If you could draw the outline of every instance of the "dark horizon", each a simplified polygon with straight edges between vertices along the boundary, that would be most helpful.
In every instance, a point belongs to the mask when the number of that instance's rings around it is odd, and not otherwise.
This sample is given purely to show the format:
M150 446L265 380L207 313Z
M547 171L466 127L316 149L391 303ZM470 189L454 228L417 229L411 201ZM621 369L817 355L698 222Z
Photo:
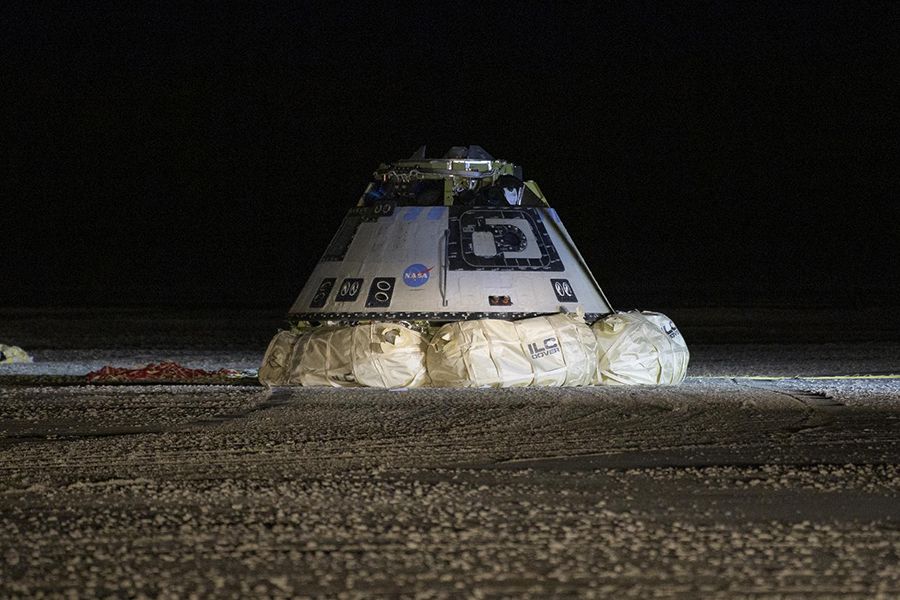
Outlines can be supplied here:
M348 208L354 205L378 163L410 155L422 143L438 155L452 145L476 144L523 167L526 178L536 180L563 220L614 306L650 309L687 303L896 305L900 271L890 260L897 255L898 47L898 6L887 3L587 6L556 7L527 3L468 12L441 6L370 6L354 11L297 7L217 14L93 8L58 12L27 6L5 10L12 31L4 40L5 102L4 259L0 306L208 305L285 307L293 301Z

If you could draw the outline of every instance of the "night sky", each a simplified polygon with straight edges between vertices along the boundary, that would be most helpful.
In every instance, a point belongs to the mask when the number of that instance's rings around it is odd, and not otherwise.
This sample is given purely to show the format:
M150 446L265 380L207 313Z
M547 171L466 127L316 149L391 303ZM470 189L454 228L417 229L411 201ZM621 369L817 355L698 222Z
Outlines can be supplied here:
M895 304L900 282L897 252L900 130L900 6L896 3L633 3L617 4L424 2L371 5L260 4L239 12L211 5L195 11L132 7L47 9L5 5L2 16L2 180L0 305L261 305L288 309L347 209L355 203L378 163L407 156L423 143L439 156L452 145L480 144L496 157L520 163L558 211L614 306L659 309L681 304Z

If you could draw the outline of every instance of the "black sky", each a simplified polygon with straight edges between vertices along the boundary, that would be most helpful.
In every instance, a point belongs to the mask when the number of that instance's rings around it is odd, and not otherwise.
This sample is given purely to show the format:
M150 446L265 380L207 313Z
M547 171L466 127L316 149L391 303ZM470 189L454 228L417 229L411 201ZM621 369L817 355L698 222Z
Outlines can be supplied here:
M1 304L264 304L287 309L349 206L356 201L377 163L408 155L425 142L437 155L452 145L479 144L495 155L521 164L556 207L610 298L654 309L684 302L732 303L812 302L862 304L891 301L900 289L897 261L900 34L897 3L731 3L708 4L428 3L333 6L260 4L244 10L132 7L45 9L29 4L2 9L3 151Z

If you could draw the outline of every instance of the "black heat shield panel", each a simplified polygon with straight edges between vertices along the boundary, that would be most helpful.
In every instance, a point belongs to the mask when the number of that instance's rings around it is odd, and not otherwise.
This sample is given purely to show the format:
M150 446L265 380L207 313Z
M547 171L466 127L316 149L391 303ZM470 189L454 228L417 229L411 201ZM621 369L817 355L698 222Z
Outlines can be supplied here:
M540 209L528 207L477 208L462 206L450 206L449 225L448 268L452 271L474 271L485 270L508 271L546 271L555 272L564 271L565 267L544 225ZM483 224L485 219L524 219L529 223L540 250L541 257L529 259L519 258L506 258L502 252L492 257L479 256L474 253L472 237L473 231L490 229ZM507 226L493 226L494 230Z
M386 308L390 306L395 287L396 278L392 277L377 277L373 279L366 302L366 307L373 308Z

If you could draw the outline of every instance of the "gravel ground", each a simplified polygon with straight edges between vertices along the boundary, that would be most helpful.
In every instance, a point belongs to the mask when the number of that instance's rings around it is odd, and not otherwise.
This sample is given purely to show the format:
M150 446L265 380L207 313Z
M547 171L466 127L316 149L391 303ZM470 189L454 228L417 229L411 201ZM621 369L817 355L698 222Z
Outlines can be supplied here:
M389 391L197 386L59 387L3 386L0 371L0 597L82 596L363 597L779 597L897 598L900 588L900 380L883 379L761 381L742 376L900 371L900 335L874 326L830 341L815 314L771 311L754 315L787 328L760 333L734 312L674 315L693 350L689 380L679 387ZM114 313L116 326L106 323L110 313L0 312L0 342L22 344L39 358L57 355L51 372L71 374L110 358L139 362L182 356L194 367L253 367L280 318L264 313ZM776 340L793 332L789 345Z

